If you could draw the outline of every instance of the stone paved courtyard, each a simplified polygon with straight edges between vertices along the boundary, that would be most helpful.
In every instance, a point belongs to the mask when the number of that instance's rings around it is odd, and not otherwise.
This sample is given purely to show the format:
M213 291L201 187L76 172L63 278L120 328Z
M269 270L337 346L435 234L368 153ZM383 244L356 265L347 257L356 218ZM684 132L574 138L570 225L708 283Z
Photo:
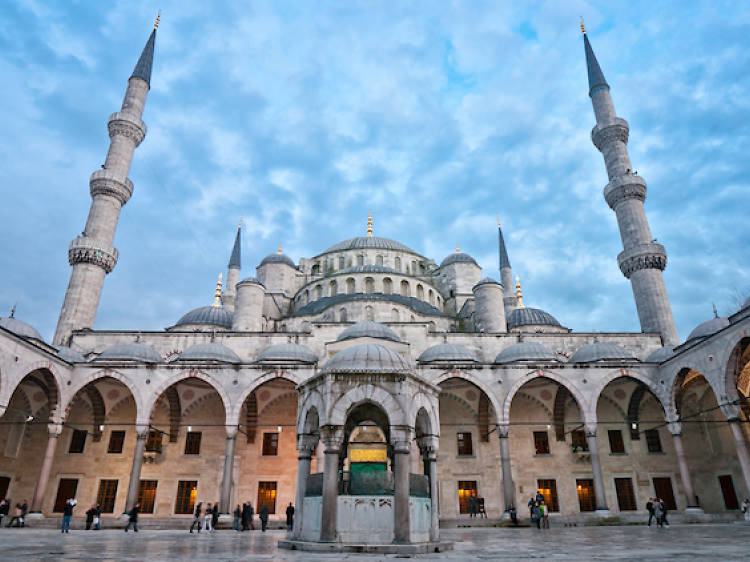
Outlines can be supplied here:
M524 528L520 529L472 528L442 530L442 539L455 541L455 550L442 554L412 556L424 560L512 560L540 558L560 560L664 560L674 558L682 560L714 559L727 560L747 560L750 556L750 526L727 524L723 525L674 525L668 529L647 528L643 526L554 528L548 531ZM191 535L184 531L166 531L144 530L137 534L113 530L93 531L73 531L67 535L48 529L4 529L0 530L3 557L7 560L209 560L214 561L243 559L285 561L362 559L379 560L397 557L356 554L332 555L280 550L276 548L276 542L286 534L280 531L239 533L232 531L220 531L213 534Z

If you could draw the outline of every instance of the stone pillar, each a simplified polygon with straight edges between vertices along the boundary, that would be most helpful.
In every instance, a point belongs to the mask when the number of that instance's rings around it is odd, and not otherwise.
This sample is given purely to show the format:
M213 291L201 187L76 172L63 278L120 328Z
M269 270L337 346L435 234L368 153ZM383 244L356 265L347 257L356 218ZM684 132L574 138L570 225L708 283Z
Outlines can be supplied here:
M606 501L606 497L604 487L604 483L597 444L596 433L596 424L586 426L585 431L590 454L594 483L594 487L596 503L596 513L603 516L610 514Z
M505 506L505 514L512 504L517 509L519 508L515 504L515 489L512 477L511 462L508 437L509 435L509 428L507 425L501 426L497 426L500 443L501 461L501 465L503 484L503 490Z
M679 425L675 424L669 424L673 439L683 486L687 502L687 509L694 509L699 507L695 494L685 454Z
M438 438L434 437L425 437L420 439L420 449L423 457L425 474L428 476L430 488L431 513L430 540L434 542L439 541L439 506L438 483L436 460L437 460Z
M343 428L339 426L323 426L321 430L321 438L325 446L324 478L323 482L321 534L320 542L333 542L336 537L338 480L339 459Z
M748 451L747 439L741 426L741 422L739 418L728 419L736 444L738 458L740 463L745 483L746 494L750 494L750 454Z
M137 500L141 471L145 450L146 441L148 436L148 426L136 426L137 438L133 456L133 461L132 465L129 485L126 500L126 507L125 512L130 511L135 504Z
M221 513L232 513L231 504L231 491L233 475L234 455L237 432L237 427L227 428L224 464L222 485L221 492L221 501L220 503Z
M395 467L394 474L394 486L395 490L394 501L394 543L410 543L410 535L409 498L409 451L407 441L394 444L393 457Z
M295 511L294 518L293 537L297 539L302 539L302 532L304 501L306 490L307 480L310 474L311 466L311 458L317 442L317 437L310 435L299 435L298 440L298 464L297 483L295 501Z
M41 513L45 496L46 490L50 475L59 436L62 430L62 424L48 424L48 441L41 467L37 484L33 498L31 508L31 512Z

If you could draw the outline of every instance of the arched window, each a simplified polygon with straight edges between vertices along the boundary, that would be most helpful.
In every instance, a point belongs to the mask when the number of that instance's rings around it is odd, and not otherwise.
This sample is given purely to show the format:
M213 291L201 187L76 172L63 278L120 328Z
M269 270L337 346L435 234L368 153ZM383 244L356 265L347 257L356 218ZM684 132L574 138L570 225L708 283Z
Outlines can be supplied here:
M367 306L365 309L365 319L369 321L375 321L375 319L374 310L372 306Z
M405 297L409 297L410 295L409 283L405 280L401 280L401 295Z
M397 271L401 271L401 259L400 257L396 257L395 260L395 268Z
M341 322L347 322L347 312L345 308L341 308L339 312L339 318Z
M359 266L363 266L364 264L364 260L365 256L361 254L357 256L357 265Z
M315 296L316 300L322 298L323 294L323 288L321 285L317 285L315 288Z
M329 285L329 296L334 297L332 296L336 296L338 292L337 283L335 280L332 280Z
M434 294L432 290L430 289L428 293L429 303L432 305L434 305Z
M365 293L370 294L374 293L374 279L368 276L365 280Z
M377 255L376 257L376 261L375 265L379 266L383 266L384 264L383 256L381 255Z
M354 278L349 277L346 281L347 291L348 294L352 294L355 293L355 282Z
M339 256L339 269L345 269L345 257L343 256Z
M383 279L383 293L386 294L391 294L392 292L392 280L387 277Z
M391 311L391 321L394 322L398 322L399 320L399 313L398 309L394 308Z
M411 271L413 275L416 275L417 273L417 264L416 260L413 260L411 263Z
M440 308L441 306L441 300L440 296L437 296L437 307Z
M424 300L424 289L422 285L418 283L417 288L417 298L420 300Z
M312 270L312 274L315 275L319 275L320 273L320 265L321 264L317 263L313 265Z
M306 290L304 294L304 303L305 305L309 303L310 301L310 295L309 290Z

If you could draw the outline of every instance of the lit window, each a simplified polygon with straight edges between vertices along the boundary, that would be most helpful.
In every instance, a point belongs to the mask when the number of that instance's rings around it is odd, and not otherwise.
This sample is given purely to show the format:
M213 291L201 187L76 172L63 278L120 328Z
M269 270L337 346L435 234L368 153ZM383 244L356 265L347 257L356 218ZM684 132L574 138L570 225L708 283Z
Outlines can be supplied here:
M259 512L264 503L268 508L270 514L275 514L277 489L277 482L259 482L258 487L258 494L257 509Z
M179 481L175 506L175 514L192 514L194 509L197 492L197 481Z

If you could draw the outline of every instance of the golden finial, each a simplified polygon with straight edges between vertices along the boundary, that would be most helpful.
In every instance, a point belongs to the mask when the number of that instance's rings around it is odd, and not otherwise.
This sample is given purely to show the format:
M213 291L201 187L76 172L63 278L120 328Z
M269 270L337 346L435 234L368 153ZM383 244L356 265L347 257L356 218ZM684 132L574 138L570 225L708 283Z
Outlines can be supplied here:
M159 25L160 19L160 11L157 15L157 17L154 24L154 29L157 29Z
M277 254L281 255L282 253L282 247L281 243L279 243L277 251Z
M583 19L584 18L580 17L580 27L582 34L586 34L586 30L584 24Z
M456 252L457 254L460 253L460 248L458 244L456 246Z
M524 306L522 300L523 296L522 295L519 276L516 276L515 281L516 279L516 287L517 307L520 308L524 308Z
M373 236L372 219L372 213L368 212L367 233L368 238Z
M220 273L217 280L216 289L214 294L215 298L214 302L212 306L217 307L221 305L220 301L222 293L222 279L223 275Z

